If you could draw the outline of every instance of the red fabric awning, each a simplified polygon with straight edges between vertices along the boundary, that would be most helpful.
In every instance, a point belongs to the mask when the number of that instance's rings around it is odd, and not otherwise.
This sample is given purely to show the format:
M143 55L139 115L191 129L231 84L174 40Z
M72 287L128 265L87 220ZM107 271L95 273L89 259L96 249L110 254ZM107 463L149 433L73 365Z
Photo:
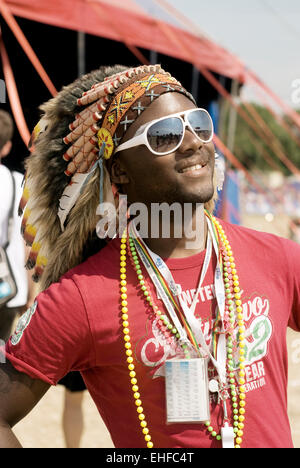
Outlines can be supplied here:
M55 26L80 31L118 41L125 42L131 45L159 52L194 64L198 67L204 67L222 75L237 79L242 82L244 81L244 65L238 59L222 48L205 37L192 33L183 27L179 27L177 20L170 16L172 22L164 21L157 16L152 16L146 12L138 1L132 0L53 0L45 2L38 0L4 0L14 15Z

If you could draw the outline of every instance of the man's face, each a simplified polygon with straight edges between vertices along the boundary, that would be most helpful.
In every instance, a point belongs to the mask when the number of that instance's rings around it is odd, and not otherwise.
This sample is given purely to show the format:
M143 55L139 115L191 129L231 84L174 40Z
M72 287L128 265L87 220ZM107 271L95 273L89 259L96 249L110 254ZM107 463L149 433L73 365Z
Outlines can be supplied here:
M120 152L115 163L119 165L127 176L128 182L122 184L122 190L128 197L128 203L139 202L147 204L166 202L170 204L175 202L184 203L205 203L212 198L214 191L213 181L214 165L214 143L202 143L187 127L182 144L175 152L162 156L154 155L144 144ZM174 92L164 94L154 101L138 118L130 127L124 138L124 142L133 137L140 126L153 120L175 113L195 108L194 104L182 94ZM194 165L201 165L202 169L195 169Z

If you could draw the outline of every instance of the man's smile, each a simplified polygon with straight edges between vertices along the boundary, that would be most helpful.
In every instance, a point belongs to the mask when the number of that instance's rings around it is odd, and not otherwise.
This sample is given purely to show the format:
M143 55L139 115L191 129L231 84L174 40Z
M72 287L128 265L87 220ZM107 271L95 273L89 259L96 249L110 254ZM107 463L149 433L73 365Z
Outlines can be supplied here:
M181 161L176 164L175 169L181 174L188 177L198 177L202 175L208 174L209 170L209 155L196 153L192 156L187 158L182 159Z

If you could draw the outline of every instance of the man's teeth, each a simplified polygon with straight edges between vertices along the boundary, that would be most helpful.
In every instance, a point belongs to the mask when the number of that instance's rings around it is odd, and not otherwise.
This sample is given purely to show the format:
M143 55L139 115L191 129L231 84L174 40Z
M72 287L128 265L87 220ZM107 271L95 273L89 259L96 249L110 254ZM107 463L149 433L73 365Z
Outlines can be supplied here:
M181 170L182 173L187 172L188 172L201 169L203 166L198 164L197 165L191 166Z

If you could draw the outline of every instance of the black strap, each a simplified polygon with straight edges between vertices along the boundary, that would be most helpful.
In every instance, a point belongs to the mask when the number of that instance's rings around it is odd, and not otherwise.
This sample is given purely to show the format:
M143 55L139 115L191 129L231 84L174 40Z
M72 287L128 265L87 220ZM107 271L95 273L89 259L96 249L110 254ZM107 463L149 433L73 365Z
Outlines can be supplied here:
M12 181L13 193L12 200L8 216L7 231L7 242L4 247L6 250L8 246L9 246L11 238L13 226L14 218L14 213L15 197L16 193L15 180L13 175L14 174L10 172L11 179Z

